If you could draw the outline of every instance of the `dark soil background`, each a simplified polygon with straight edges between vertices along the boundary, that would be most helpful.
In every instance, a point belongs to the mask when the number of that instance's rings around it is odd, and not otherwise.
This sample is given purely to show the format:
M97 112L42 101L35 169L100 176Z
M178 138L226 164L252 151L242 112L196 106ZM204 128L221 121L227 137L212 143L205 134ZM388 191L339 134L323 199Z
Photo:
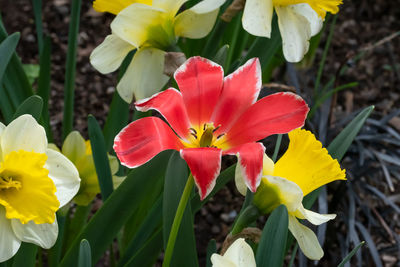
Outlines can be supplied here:
M384 117L400 109L400 37L397 33L400 29L400 0L344 0L337 22L322 81L323 84L344 65L350 68L335 82L340 85L355 81L359 83L357 87L339 93L333 106L328 127L334 135L341 126L339 122L361 108L370 105L376 106L372 119L379 121L383 118L388 118L385 125L397 133L400 131L400 116ZM379 162L372 159L366 163L353 165L360 160L361 152L354 147L342 163L348 170L349 184L354 185L351 190L356 201L356 209L351 216L366 227L374 243L384 266L400 266L399 237L400 229L398 214L389 207L388 201L364 189L358 184L368 184L384 193L395 206L400 202L399 177L388 175L394 185L391 187ZM105 120L116 84L116 74L102 75L89 64L89 54L110 32L109 24L114 19L112 15L95 12L91 6L91 1L84 0L81 13L78 50L75 101L75 128L87 136L87 116L92 113L102 125ZM51 36L52 44L52 88L50 102L51 124L54 130L56 142L60 142L63 101L63 89L67 46L70 5L68 0L44 0L43 25L45 33ZM210 239L216 239L219 248L228 233L235 217L241 206L243 199L237 192L232 183L225 187L195 216L195 229L198 240L198 253L203 267L207 244ZM33 12L31 2L26 0L0 0L0 11L6 28L9 33L17 31L21 32L21 39L16 51L24 63L38 64L38 52ZM329 224L325 250L326 256L319 262L319 266L336 266L343 257L342 243L350 243L350 249L355 245L347 240L349 224L347 223L348 203L352 198L345 195L338 198L336 192L342 188L335 184L328 189L327 197L335 208L331 210L338 213L338 219ZM299 70L295 72L304 96L313 86L329 27L327 27L315 60L315 64L308 70ZM388 153L392 150L399 152L399 145L395 143L380 143L377 149L376 143L369 143L359 140L357 144L382 153ZM379 266L373 258L374 254L370 247L363 247L363 266ZM293 79L285 80L285 65L271 81L282 84L293 84ZM372 120L368 129L377 135L388 128L380 128L374 132L374 124ZM354 56L361 52L366 54L359 60L354 60ZM390 165L389 174L394 174L399 170ZM97 266L107 266L107 260L103 259ZM360 239L365 241L365 235L360 232ZM368 173L360 172L360 169L373 171ZM304 266L305 261L301 260L299 266ZM307 266L313 265L310 261Z

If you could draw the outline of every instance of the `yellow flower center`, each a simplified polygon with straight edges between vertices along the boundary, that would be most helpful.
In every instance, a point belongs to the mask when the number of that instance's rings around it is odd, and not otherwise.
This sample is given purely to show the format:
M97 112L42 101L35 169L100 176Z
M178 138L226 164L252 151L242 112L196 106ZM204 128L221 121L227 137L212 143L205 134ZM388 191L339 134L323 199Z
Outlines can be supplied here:
M56 188L53 180L48 177L49 172L44 166L48 156L44 154L20 150L11 152L5 156L3 162L0 162L0 205L4 206L6 210L6 218L11 219L19 219L24 224L32 220L37 224L48 223L53 223L55 219L55 213L59 206L59 202L55 194Z
M336 14L339 10L339 5L342 4L342 0L273 0L274 7L275 6L286 6L291 5L300 4L304 3L310 5L310 6L321 18L325 18L326 14L326 12L331 12L329 13Z
M188 141L182 141L185 147L189 148L208 147L220 148L223 149L228 147L225 143L225 134L218 134L216 133L219 127L214 127L214 123L205 123L202 127L190 128L190 136Z

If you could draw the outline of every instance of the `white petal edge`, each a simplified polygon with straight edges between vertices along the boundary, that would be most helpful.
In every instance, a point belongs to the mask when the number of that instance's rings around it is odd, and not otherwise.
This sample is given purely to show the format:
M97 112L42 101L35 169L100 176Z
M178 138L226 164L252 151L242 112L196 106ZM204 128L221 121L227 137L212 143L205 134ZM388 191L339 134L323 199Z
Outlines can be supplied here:
M152 6L163 10L167 13L172 17L176 15L180 8L184 3L188 1L189 0L153 0L152 2Z
M85 141L81 134L77 131L72 131L72 132L68 134L63 143L62 148L61 150L63 155L65 155L70 161L75 162L82 157L86 156L86 146Z
M218 254L214 253L211 257L212 267L237 267L234 263L229 260Z
M238 238L228 249L225 253L223 257L230 260L232 262L238 267L256 267L256 264L253 251L251 247L246 243L244 238Z
M251 34L256 36L260 36L270 38L271 34L271 26L273 14L273 0L247 0L244 9L242 20L242 24L244 29Z
M311 36L314 36L318 34L321 30L323 26L323 19L313 10L309 4L296 4L298 5L293 5L293 10L304 17L309 21L311 29Z
M166 84L169 79L164 73L165 52L154 48L144 48L146 49L141 49L136 52L125 74L117 86L117 90L122 99L128 103L132 102L134 95L137 101L151 96L161 90L164 85Z
M4 156L13 151L24 150L24 151L40 153L45 153L47 146L47 140L46 133L43 127L39 125L35 119L30 115L25 114L21 116L14 120L3 130L1 138L1 148Z
M60 208L66 204L76 195L79 190L80 185L80 181L79 174L74 164L66 157L60 153L51 149L47 149L46 153L48 157L44 167L49 170L49 176L53 181L55 185L57 190L55 194L60 203Z
M299 62L304 56L307 52L309 48L309 40L311 36L311 27L309 21L303 16L295 12L293 6L288 5L284 7L280 6L275 7L276 12L278 16L278 23L280 31L282 38L283 53L285 58L288 62Z
M135 47L115 35L112 34L107 36L103 42L93 50L90 56L90 61L94 68L103 74L111 73L119 68L122 62L126 56L131 50L135 49Z
M6 261L15 255L19 249L21 244L21 240L17 238L17 237L14 232L11 225L11 220L7 219L5 213L5 209L4 207L0 205L0 262L2 262Z
M204 0L197 4L191 8L179 14L175 19L174 23L175 35L190 38L196 39L205 37L212 29L214 25L219 11L219 7L226 1L224 0Z
M327 222L336 218L336 214L320 214L306 209L302 206L300 207L298 211L302 214L302 217L307 220L311 223L315 225L319 225Z
M300 223L295 216L289 214L289 229L297 241L301 250L307 258L314 260L318 260L323 257L324 253L315 234L312 230L305 226Z
M35 224L32 220L26 224L22 224L18 219L12 219L11 224L15 234L21 241L35 244L45 249L51 248L55 243L57 239L58 234L58 230L57 219L51 224Z
M263 178L267 179L269 183L279 188L279 195L281 203L285 205L287 208L289 213L291 212L295 212L302 204L303 195L302 191L298 185L293 182L281 177L266 175L268 176L263 176Z
M148 27L154 24L155 21L165 20L165 12L162 10L145 4L135 3L130 5L121 11L116 17L111 24L112 33L116 35L123 40L129 43L134 47L139 48L148 38Z
M5 125L0 122L0 162L4 161L3 160L2 152L1 143L2 134L4 130L6 127Z

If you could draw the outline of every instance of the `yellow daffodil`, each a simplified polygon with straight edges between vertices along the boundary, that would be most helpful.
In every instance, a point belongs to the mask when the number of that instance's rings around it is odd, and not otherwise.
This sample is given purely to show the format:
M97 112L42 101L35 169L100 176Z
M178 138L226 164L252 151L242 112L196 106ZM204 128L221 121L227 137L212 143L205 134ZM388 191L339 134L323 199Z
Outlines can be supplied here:
M33 243L46 249L53 247L58 235L58 227L55 213L61 207L68 203L79 190L80 181L78 172L73 164L64 156L60 153L47 148L47 140L45 131L31 115L22 115L6 126L0 123L0 262L6 261L17 252L22 242Z
M244 238L238 238L227 250L223 256L215 253L211 256L212 267L256 267L256 264L254 254L252 248L245 242Z
M143 1L116 1L112 5L109 1L97 0L94 4L97 10L106 11L117 14L111 25L112 32L92 53L90 57L91 63L97 70L104 74L115 71L129 52L136 48L136 52L124 75L117 86L117 90L122 98L129 103L133 100L133 96L138 100L149 97L160 90L170 78L164 74L165 52L176 43L178 37L203 38L210 32L214 24L220 7L226 0L204 0L189 9L177 14L180 8L187 0L165 0Z
M299 62L307 52L309 48L309 39L320 32L327 11L335 15L339 10L338 6L342 4L342 0L247 0L245 6L242 21L244 29L251 34L258 36L266 37L270 38L271 32L271 25L274 8L278 17L278 23L283 43L283 52L287 61L292 62Z
M100 188L92 154L91 146L89 140L85 141L79 132L73 130L66 138L63 144L61 152L75 165L79 173L81 180L81 186L79 191L73 200L77 205L84 206L88 205L95 197L100 192ZM125 179L120 177L114 176L114 174L118 171L119 165L118 161L115 156L108 156L113 179L114 188L116 187ZM50 148L58 150L53 144Z
M327 151L311 132L305 130L297 129L289 133L290 144L287 150L275 165L268 156L264 155L263 170L263 174L261 183L254 196L253 203L262 213L266 214L271 212L277 207L282 204L286 206L289 214L289 229L298 242L301 249L306 256L311 259L316 260L320 259L323 255L323 251L314 232L310 229L299 222L298 219L305 219L315 225L319 225L335 218L336 214L319 214L304 208L302 204L303 197L318 188L332 181L345 179L345 170L341 170L339 163L329 155ZM237 166L235 179L238 190L244 195L246 191L246 186L243 180L242 170L239 164Z

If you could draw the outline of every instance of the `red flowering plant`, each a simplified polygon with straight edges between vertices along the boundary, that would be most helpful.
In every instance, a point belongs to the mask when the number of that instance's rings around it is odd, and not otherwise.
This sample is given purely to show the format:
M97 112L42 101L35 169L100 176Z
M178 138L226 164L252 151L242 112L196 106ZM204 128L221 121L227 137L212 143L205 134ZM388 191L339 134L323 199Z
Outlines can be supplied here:
M201 199L205 198L213 188L221 167L221 155L237 155L239 163L243 172L246 184L251 191L255 192L262 176L262 165L265 148L261 142L255 142L270 135L286 133L303 125L309 110L308 106L302 98L292 93L276 93L263 98L257 101L261 86L261 68L258 58L251 59L233 73L225 77L222 67L207 59L199 57L191 57L175 72L174 77L181 91L171 88L135 103L136 108L141 111L156 110L165 118L169 125L157 117L147 117L134 121L124 128L115 138L114 149L122 164L130 168L137 167L145 163L163 150L172 149L180 151L181 157L187 162L200 194Z

